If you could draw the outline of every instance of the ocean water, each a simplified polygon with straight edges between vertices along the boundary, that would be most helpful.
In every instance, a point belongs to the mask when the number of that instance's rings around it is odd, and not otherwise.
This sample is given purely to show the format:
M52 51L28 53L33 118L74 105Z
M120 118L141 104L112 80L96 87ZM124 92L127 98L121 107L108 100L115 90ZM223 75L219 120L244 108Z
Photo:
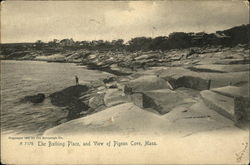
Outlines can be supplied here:
M75 85L75 75L79 76L79 83L84 84L102 78L106 77L110 74L93 70L89 70L84 67L66 63L50 63L38 61L1 61L1 133L5 134L9 133L14 134L42 134L47 129L57 125L60 120L64 119L67 113L63 108L57 107L51 104L50 100L47 96L51 93L61 90L70 86ZM28 95L34 95L38 93L43 93L46 95L44 102L37 104L26 102L19 102L22 98Z

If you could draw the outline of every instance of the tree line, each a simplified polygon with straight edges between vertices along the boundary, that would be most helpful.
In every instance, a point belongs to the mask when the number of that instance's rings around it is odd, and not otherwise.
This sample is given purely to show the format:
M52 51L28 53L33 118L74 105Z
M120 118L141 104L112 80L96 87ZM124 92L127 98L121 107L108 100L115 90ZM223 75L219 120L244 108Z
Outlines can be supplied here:
M195 33L175 32L172 33L167 36L159 36L154 38L150 37L136 37L132 39L125 43L123 39L119 39L110 41L103 40L83 41L75 41L71 38L72 39L67 39L59 40L55 39L46 43L38 39L35 43L26 45L25 47L35 49L42 50L46 49L55 50L67 49L74 50L84 49L88 50L109 51L141 51L160 50L162 51L172 49L180 49L192 47L198 47L216 45L233 46L239 44L249 44L249 30L250 24L247 25L243 25L235 27L222 31L218 31L215 33L208 34L204 32Z

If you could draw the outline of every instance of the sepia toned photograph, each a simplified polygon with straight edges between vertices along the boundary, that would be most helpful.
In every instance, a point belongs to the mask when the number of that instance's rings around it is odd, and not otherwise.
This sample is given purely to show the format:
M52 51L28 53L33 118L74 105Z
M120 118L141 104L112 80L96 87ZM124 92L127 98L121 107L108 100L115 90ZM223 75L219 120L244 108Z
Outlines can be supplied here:
M8 164L249 164L249 128L250 124L249 67L250 62L249 47L250 30L249 17L249 2L242 0L207 0L119 1L22 1L6 0L1 3L1 33L0 56L1 64L1 163Z

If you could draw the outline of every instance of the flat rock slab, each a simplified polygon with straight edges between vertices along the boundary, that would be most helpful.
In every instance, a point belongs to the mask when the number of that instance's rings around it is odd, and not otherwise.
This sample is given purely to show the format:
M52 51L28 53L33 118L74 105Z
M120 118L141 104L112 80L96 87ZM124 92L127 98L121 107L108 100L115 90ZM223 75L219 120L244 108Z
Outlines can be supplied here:
M222 130L226 128L232 128L236 129L233 121L219 114L215 111L212 110L204 104L202 100L198 102L189 107L179 106L175 108L170 112L161 116L167 121L171 123L168 128L164 128L169 132L174 132L174 130L180 132L182 135L182 137L187 137L192 136L196 134L202 133L209 134L208 132L218 130Z
M185 104L191 104L195 102L195 101L192 96L189 95L190 93L190 91L181 90L175 91L174 91L167 89L158 89L160 90L155 90L147 91L140 93L136 93L132 95L132 102L139 107L144 109L151 108L157 111L161 114L163 114L167 113L177 106ZM193 93L194 95L196 94L194 93Z
M243 129L248 128L249 128L250 118L250 109L248 88L247 84L243 86L239 87L234 86L230 86L219 88L214 89L211 91L202 91L201 94L205 104L212 109L216 111L222 115L234 121L235 125Z
M184 99L189 98L181 93L177 93L179 92L172 91L168 89L163 89L165 90L156 90L148 91L144 93L146 95L152 99L153 99L156 104L157 105L156 110L158 110L160 114L164 114L169 112L170 111L175 107L181 104L190 103L190 101Z
M234 98L235 97L245 97L249 96L249 89L247 85L245 85L240 87L234 86L227 86L219 88L212 89L212 91L220 94L226 96Z
M249 59L222 59L213 63L216 64L229 65L232 64L249 64Z
M168 113L164 115L159 115L146 111L145 111L131 103L126 103L118 105L88 116L73 120L55 127L48 130L44 133L45 136L50 135L58 135L75 136L79 135L108 134L115 135L113 134L126 135L157 135L171 135L174 137L189 137L195 135L199 135L199 133L204 133L208 136L208 132L220 130L220 131L231 130L241 131L236 127L235 127L233 122L226 118L211 110L201 103L193 104L193 107L187 108L180 106L175 108L175 110Z
M147 76L142 76L133 80L124 85L126 86L125 90L127 90L124 92L140 92L152 90L161 89L165 89L165 88L169 89L171 88L168 83L168 82L161 78L153 75L145 75Z
M130 101L128 96L126 96L122 90L116 89L108 89L105 94L104 97L104 104L108 107L123 103L129 102Z
M220 114L224 116L229 118L230 119L234 120L235 113L234 112L234 100L233 98L222 95L209 90L205 90L200 92L201 96L204 102L209 108L214 110L218 112Z
M188 76L184 76L179 78L175 81L177 82L173 82L175 84L171 85L173 86L177 83L178 86L176 87L180 86L178 87L183 87L199 90L205 90L210 89L211 84L211 80L204 79L199 77Z
M121 133L121 134L125 133L145 131L157 130L161 128L160 125L164 123L164 119L163 119L158 115L143 110L131 103L126 103L111 107L103 111L81 118L65 123L48 130L43 134L47 135L56 134L73 135L82 134L95 133L99 134L106 133Z
M217 73L222 72L220 73L227 72L233 72L248 71L249 69L249 65L247 64L238 64L236 65L197 65L190 68L191 70L199 72L219 72Z
M249 129L250 123L250 104L249 100L250 100L249 96L247 97L236 97L234 98L235 110L234 108L235 112L235 122L236 126L237 126L244 129Z
M164 68L160 71L157 71L160 77L166 80L167 80L170 78L177 80L182 77L189 77L193 78L193 80L201 79L206 81L211 79L210 88L216 88L226 86L230 84L233 85L243 82L248 82L249 80L249 71L236 72L224 73L217 73L205 72L207 73L201 72L197 72L190 70L186 68L180 67L172 67L170 68Z

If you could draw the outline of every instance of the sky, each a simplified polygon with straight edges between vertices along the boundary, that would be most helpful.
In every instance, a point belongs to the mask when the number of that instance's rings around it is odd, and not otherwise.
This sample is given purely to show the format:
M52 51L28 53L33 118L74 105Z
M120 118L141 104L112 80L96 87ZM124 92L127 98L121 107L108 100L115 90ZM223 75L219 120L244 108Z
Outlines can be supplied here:
M149 37L166 36L173 32L199 32L203 31L209 33L230 28L236 26L249 23L249 4L245 1L238 0L210 1L187 0L185 1L163 1L74 1L9 1L1 3L1 43L32 42L39 40L46 42L55 39L73 38L75 41L90 40L110 40L122 38L126 41L130 40L131 38L143 36Z

